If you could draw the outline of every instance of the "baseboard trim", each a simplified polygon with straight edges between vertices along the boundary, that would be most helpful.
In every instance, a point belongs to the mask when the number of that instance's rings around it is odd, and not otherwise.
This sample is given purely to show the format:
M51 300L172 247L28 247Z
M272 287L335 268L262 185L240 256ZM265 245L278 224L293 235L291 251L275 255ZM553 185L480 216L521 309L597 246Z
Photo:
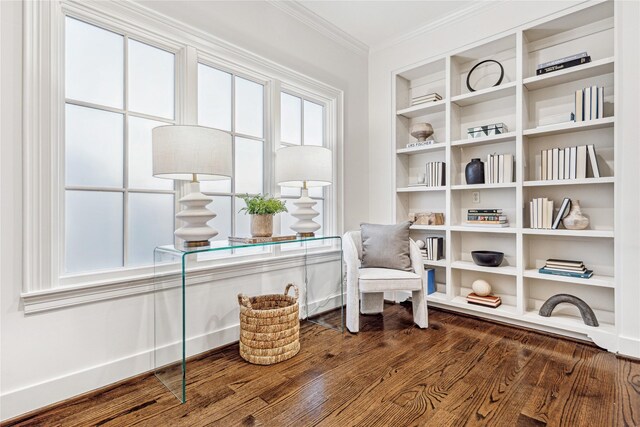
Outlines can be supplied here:
M153 348L145 351L129 356L24 387L8 391L0 395L0 422L3 422L81 395L128 380L134 377L151 373L153 369ZM191 357L229 345L238 341L239 333L239 323L224 328L189 338L187 342L187 357ZM341 299L339 293L320 300L309 302L309 312L313 314L331 310L340 307Z

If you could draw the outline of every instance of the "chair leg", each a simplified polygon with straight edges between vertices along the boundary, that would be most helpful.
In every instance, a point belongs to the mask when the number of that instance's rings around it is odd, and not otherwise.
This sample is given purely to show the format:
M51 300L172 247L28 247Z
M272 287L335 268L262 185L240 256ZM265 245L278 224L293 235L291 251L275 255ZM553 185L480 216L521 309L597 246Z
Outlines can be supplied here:
M421 328L428 328L428 315L426 297L424 290L420 290L418 291L412 291L412 303L414 322Z
M348 286L347 293L346 322L347 329L352 333L359 333L359 293L357 288L351 290Z
M384 308L384 292L376 292L374 293L363 293L361 299L361 308L360 310L362 314L372 314L381 313Z

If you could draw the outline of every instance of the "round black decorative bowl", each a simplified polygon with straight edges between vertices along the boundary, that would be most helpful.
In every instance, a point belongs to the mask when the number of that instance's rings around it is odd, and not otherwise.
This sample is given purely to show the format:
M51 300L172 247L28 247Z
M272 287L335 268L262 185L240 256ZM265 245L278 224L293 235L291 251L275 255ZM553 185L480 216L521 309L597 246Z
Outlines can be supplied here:
M474 263L479 266L498 267L502 262L504 258L504 253L500 252L492 251L472 251L471 253Z

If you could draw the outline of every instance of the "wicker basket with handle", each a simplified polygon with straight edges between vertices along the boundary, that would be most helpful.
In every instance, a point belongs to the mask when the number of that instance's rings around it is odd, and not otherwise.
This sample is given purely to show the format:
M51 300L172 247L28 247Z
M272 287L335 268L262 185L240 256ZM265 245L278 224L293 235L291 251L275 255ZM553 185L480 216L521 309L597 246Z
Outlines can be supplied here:
M297 287L291 283L286 286L284 294L277 294L248 297L242 294L237 295L240 306L240 354L242 358L253 364L268 365L277 363L288 359L296 355L300 350L299 335L299 306L298 302L299 292ZM294 289L294 296L288 296L290 288Z

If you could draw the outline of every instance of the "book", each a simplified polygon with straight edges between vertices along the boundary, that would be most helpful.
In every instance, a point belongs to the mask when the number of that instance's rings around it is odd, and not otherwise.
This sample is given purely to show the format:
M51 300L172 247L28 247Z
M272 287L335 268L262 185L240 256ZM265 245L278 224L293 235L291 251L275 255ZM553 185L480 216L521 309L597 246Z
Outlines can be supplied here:
M575 147L570 147L570 170L569 179L576 179L576 167L577 151L577 147L573 146Z
M546 151L548 150L542 150L541 153L541 172L540 179L542 180L546 180L547 174L547 156Z
M560 63L546 67L537 69L536 71L536 75L541 75L552 72L573 67L587 63L591 62L590 56L585 56L587 57L582 57Z
M559 226L562 219L565 215L565 214L568 210L570 205L570 199L568 198L564 198L560 208L551 228L554 229L558 229Z
M600 173L598 165L597 160L595 149L595 147L592 143L591 145L587 145L587 150L589 157L593 177L598 178L600 177Z
M600 87L598 88L597 107L597 112L596 117L599 119L604 118L604 87Z
M496 302L501 300L501 297L493 295L480 296L472 292L467 295L467 299L472 299L480 301L492 302Z
M552 151L552 179L554 180L558 180L559 178L559 149L555 147Z
M547 213L545 227L547 229L551 229L553 220L553 210L554 202L553 200L549 200L546 205L547 209Z
M478 223L472 223L466 222L468 223L464 223L468 226L478 227L495 228L500 228L509 227L509 223L495 223L497 224L491 223L486 223L482 222Z
M500 297L494 296L486 296L482 297L478 296L474 293L470 293L466 298L467 302L471 304L474 304L489 307L495 308L501 305L502 301Z
M584 115L583 120L585 121L589 121L592 119L591 116L591 108L592 104L591 99L591 89L592 88L588 87L584 89L584 111Z
M509 183L514 182L513 165L514 167L513 155L511 154L505 154L504 157L504 175L505 179L504 182Z
M564 178L564 173L565 161L564 157L565 153L564 149L559 149L558 162L559 169L558 174L558 178L556 179L563 180Z
M574 260L558 259L547 259L546 262L549 263L561 265L566 265L573 266L577 265L580 266L584 265L583 261Z
M427 294L431 294L436 292L437 290L435 279L435 269L429 268L431 269L426 269L427 285Z
M554 60L539 64L538 65L537 69L541 69L547 67L570 61L588 56L587 52L582 52Z
M495 183L499 182L499 160L495 154L492 158L493 160L493 169L492 176L493 174L492 182Z
M539 198L535 200L537 200L537 227L535 228L543 228L543 203L543 199Z
M564 163L565 161L564 168L564 178L562 179L569 179L570 177L570 161L571 163L570 147L566 147L565 149L564 147Z
M575 121L580 122L584 120L583 108L584 104L583 96L584 94L582 89L578 89L580 90L576 90L575 94L574 103Z
M590 89L591 94L590 113L590 119L593 120L597 119L597 111L598 99L597 101L598 93L598 86L591 86Z
M546 264L543 268L550 271L567 272L579 273L583 273L587 271L586 267L578 268L568 268L570 267L565 268L555 267L547 265Z
M499 183L503 183L505 182L504 169L504 155L498 155L498 178L497 182Z
M550 150L546 150L547 154L547 174L546 179L548 180L552 180L553 178L553 150L549 149Z
M468 209L468 214L502 214L503 209Z
M557 275L566 277L583 278L589 278L593 276L593 271L591 270L587 270L583 273L562 272L558 271L549 270L543 267L538 270L540 273L545 274Z
M488 220L492 221L499 220L507 220L507 216L503 215L484 215L468 214L467 217L468 220Z
M587 146L577 146L576 169L576 179L582 179L586 178L587 158Z
M276 242L292 240L296 240L296 235L287 235L283 236L259 237L235 237L231 236L227 238L230 243L236 243L251 244L255 243Z
M468 218L467 223L472 224L503 224L507 223L507 220L469 220Z
M531 201L529 202L529 206L530 212L529 210L530 222L530 228L535 228L534 209L533 205L533 201Z

